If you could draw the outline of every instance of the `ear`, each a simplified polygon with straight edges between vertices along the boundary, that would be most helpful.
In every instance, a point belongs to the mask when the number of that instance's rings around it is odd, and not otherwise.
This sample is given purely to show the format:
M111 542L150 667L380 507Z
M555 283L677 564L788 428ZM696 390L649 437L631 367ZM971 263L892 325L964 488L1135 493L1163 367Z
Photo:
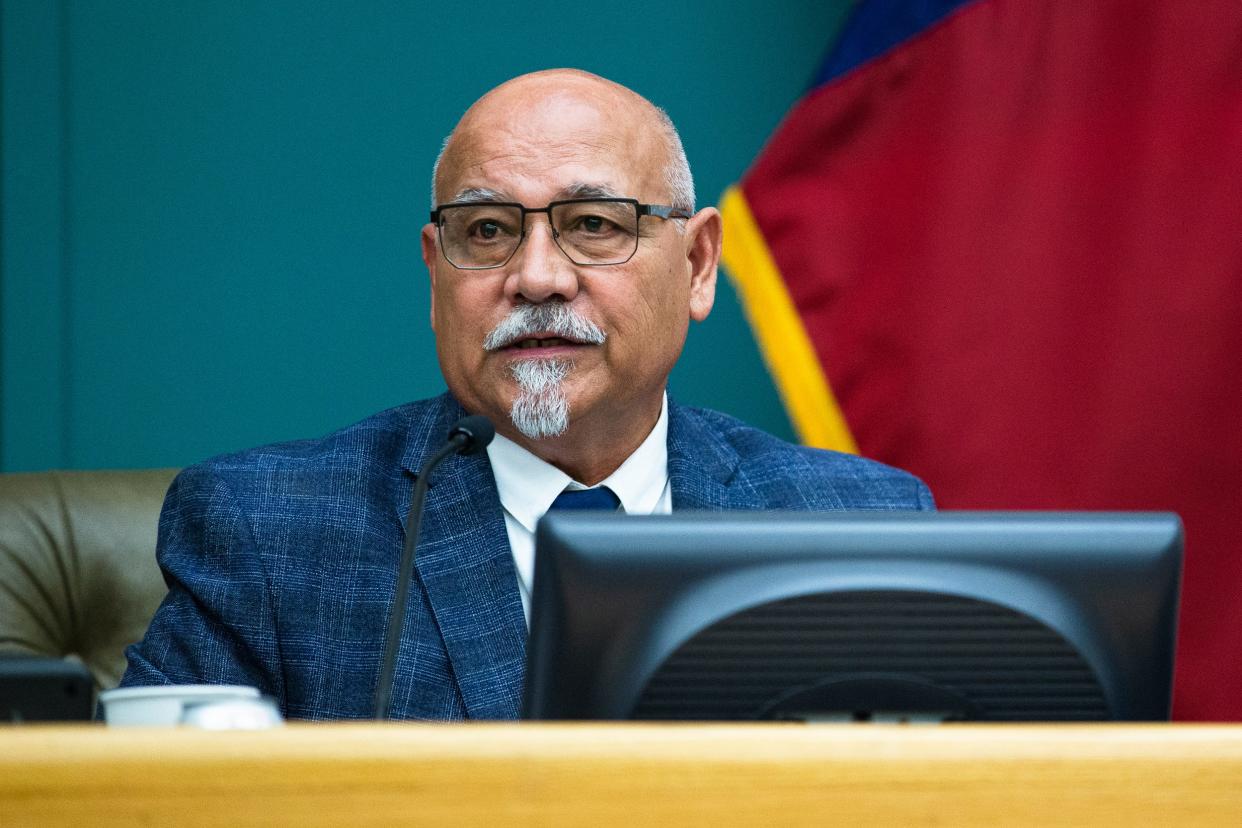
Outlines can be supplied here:
M707 207L698 211L686 224L685 233L686 255L690 272L690 318L699 323L708 317L714 304L718 265L721 253L723 230L720 212L715 207Z
M435 225L428 223L422 229L420 237L422 257L430 276L430 318L433 329L435 324L435 310L434 306L436 291L436 266L438 258L437 239Z

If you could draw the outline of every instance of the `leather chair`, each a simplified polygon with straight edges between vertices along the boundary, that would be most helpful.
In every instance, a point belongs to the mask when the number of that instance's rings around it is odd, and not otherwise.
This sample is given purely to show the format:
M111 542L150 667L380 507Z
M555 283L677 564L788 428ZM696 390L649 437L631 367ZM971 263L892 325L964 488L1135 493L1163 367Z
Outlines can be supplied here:
M77 658L87 666L99 690L116 687L125 669L124 647L140 639L166 591L154 554L159 513L175 469L158 470L18 473L0 474L0 653Z

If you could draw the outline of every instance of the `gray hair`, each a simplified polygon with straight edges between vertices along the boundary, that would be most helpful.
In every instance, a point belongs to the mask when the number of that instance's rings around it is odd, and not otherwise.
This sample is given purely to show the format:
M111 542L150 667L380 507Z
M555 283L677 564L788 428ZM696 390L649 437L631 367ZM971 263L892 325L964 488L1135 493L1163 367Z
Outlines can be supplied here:
M655 107L659 121L669 152L669 160L664 169L664 179L669 190L672 206L690 213L694 213L696 199L694 183L685 150L679 134L669 115L663 108Z
M569 403L563 387L563 381L575 365L571 360L563 359L516 359L509 368L520 388L511 406L510 417L516 429L531 440L540 440L561 435L567 430L569 423Z
M578 343L602 345L606 339L606 333L591 321L580 315L562 300L553 299L539 304L521 304L513 308L506 317L489 332L483 343L484 350L493 351L507 347L526 337L539 333L549 334Z
M667 146L669 159L663 172L664 181L670 195L671 206L694 214L696 198L693 178L683 144L676 128L666 111L662 108L653 106L657 116L658 125ZM436 191L440 168L453 133L450 133L443 141L434 163L431 180L430 205L433 210L438 203Z

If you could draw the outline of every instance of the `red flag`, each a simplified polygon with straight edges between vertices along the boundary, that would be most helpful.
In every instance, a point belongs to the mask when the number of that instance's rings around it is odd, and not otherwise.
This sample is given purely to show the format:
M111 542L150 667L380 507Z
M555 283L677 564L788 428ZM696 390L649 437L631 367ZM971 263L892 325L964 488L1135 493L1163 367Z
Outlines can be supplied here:
M851 449L910 470L927 480L942 508L1167 509L1182 514L1187 536L1174 706L1176 719L1242 719L1242 491L1242 5L1236 0L1206 0L1190 5L1144 0L916 2L862 2L815 87L795 106L739 186L725 194L726 261L796 427L806 443Z

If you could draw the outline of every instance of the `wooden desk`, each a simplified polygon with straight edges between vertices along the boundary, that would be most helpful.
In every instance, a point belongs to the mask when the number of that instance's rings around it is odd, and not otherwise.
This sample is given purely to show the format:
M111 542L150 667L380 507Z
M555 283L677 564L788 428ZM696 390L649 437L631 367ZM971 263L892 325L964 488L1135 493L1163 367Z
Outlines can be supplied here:
M1047 824L1242 825L1242 726L1150 725L1025 726L673 725L453 725L297 724L275 731L215 733L186 730L108 730L101 726L0 728L0 825L237 824L317 826L408 823L470 825L704 825Z

